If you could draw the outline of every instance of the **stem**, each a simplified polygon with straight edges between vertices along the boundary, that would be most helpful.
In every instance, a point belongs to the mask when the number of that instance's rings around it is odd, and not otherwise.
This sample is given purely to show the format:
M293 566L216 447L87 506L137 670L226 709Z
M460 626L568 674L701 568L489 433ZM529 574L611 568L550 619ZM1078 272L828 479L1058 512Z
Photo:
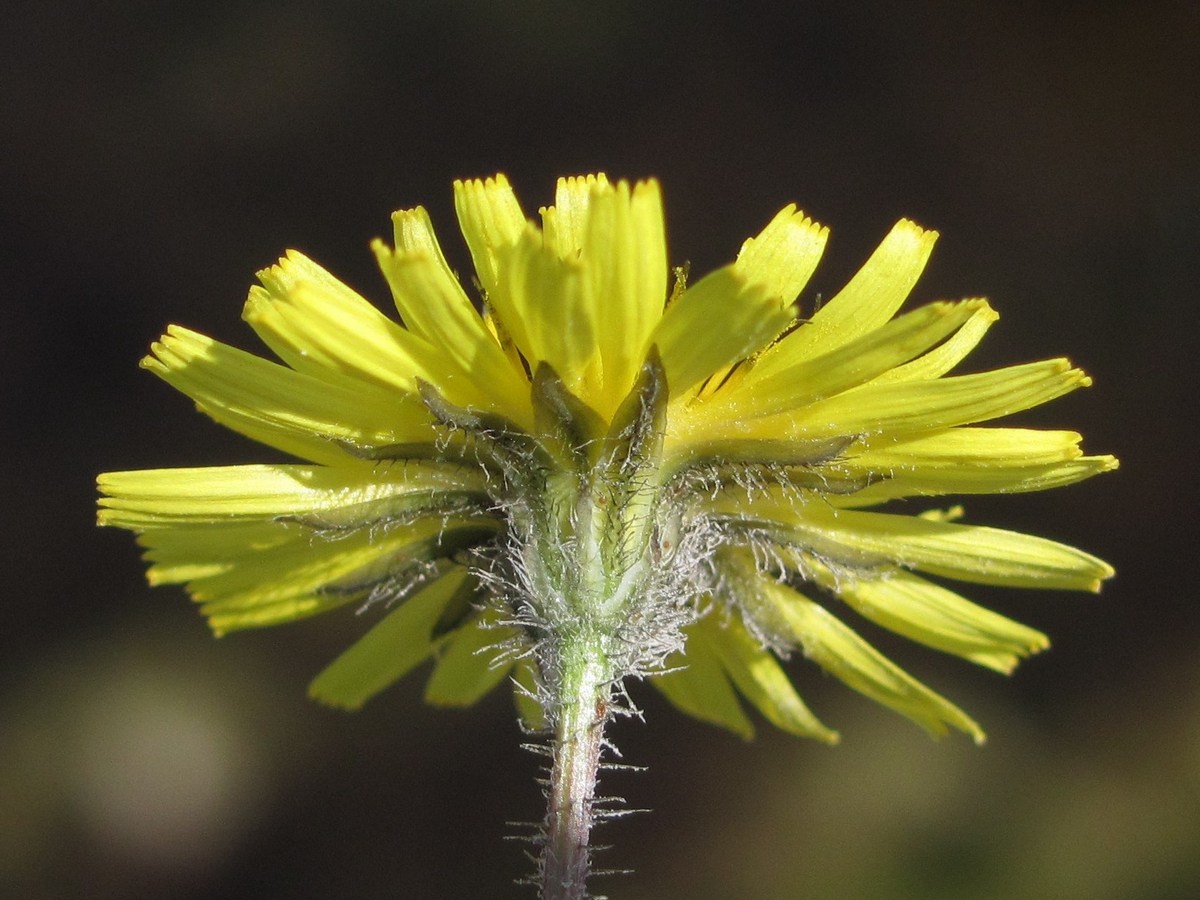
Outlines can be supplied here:
M560 655L559 684L550 686L556 695L556 732L549 786L545 839L540 860L541 900L585 900L590 860L589 843L598 768L612 678L606 657L598 641L584 637L565 640Z

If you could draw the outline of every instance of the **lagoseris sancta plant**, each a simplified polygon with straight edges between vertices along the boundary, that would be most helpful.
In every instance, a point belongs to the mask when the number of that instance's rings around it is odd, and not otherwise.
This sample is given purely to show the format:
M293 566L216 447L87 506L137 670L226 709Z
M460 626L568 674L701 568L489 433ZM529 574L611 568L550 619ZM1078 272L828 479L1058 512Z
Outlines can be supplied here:
M901 220L842 290L821 305L797 302L825 247L828 231L787 205L722 268L697 279L670 267L659 184L611 182L601 175L559 179L554 204L529 217L503 176L454 183L455 209L475 269L470 289L451 271L423 207L395 212L393 242L372 245L400 318L387 314L295 250L258 274L242 316L279 361L270 361L173 325L141 363L218 422L293 458L295 462L118 472L100 476L100 523L136 531L154 584L183 583L216 633L282 624L348 607L371 622L369 630L311 682L313 698L353 710L428 660L425 696L434 705L467 706L497 686L512 690L523 726L546 735L551 758L535 880L544 900L586 897L597 771L610 718L627 706L624 684L642 678L685 713L749 737L748 706L781 730L831 743L838 737L798 696L783 664L792 652L938 736L954 728L981 742L984 732L964 711L899 668L856 633L862 619L932 648L1004 673L1049 644L1044 634L966 600L950 583L1096 591L1113 569L1092 555L1044 538L970 523L942 496L1025 492L1063 486L1117 467L1112 456L1083 456L1077 432L997 426L993 422L1090 384L1087 376L1062 358L961 375L957 368L997 317L985 299L930 303L899 313L927 261L937 234Z

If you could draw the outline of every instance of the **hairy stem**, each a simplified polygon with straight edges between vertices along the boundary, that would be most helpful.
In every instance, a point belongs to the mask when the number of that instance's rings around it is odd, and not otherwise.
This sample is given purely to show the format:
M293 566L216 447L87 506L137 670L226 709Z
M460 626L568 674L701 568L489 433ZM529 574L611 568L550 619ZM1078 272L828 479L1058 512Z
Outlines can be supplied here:
M559 655L558 684L548 685L556 698L555 734L544 840L540 862L541 900L584 900L590 861L590 832L593 822L593 807L604 725L608 717L608 702L612 686L612 678L607 659L598 640L580 637L565 640Z

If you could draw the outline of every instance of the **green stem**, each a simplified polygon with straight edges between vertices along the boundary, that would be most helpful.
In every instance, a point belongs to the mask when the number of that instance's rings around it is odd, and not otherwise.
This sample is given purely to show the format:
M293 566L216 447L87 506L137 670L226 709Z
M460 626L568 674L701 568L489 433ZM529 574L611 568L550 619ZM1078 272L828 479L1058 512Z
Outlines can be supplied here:
M604 725L608 717L608 702L612 686L612 677L607 660L599 641L585 637L567 638L559 652L558 684L549 685L556 698L556 728L549 788L545 840L541 856L541 900L584 900L590 861L590 832L593 821L593 807Z

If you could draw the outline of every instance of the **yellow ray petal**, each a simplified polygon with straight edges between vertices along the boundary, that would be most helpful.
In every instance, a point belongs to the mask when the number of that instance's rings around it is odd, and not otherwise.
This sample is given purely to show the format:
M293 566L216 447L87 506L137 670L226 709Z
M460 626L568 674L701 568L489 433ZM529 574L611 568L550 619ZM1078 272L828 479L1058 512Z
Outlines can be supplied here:
M349 532L328 531L289 519L241 520L216 524L157 525L141 529L139 541L146 549L151 584L184 583L217 634L239 627L256 627L290 620L288 609L302 616L364 598L377 586L403 579L418 566L494 538L496 527L485 520L440 516L406 525L391 524L386 528L365 527Z
M766 344L783 330L791 320L791 313L761 284L748 281L731 265L710 274L688 288L666 310L649 340L659 348L673 400L682 397L690 389L722 367L746 357Z
M297 622L340 608L353 600L354 596L315 593L297 595L247 608L229 609L202 607L214 636L220 637L237 631L270 627Z
M507 677L513 666L512 658L502 656L506 645L514 642L521 636L516 628L501 624L501 614L491 606L471 616L469 620L451 634L438 655L433 671L425 688L424 699L431 704L458 707L472 705L488 693Z
M690 410L694 415L705 414L723 418L742 418L769 415L801 408L860 385L910 360L958 329L979 309L982 300L961 303L933 303L903 315L838 348L763 378L754 378L752 373L732 388L719 390L709 404L712 409L704 410L705 404L693 404Z
M371 244L386 277L388 273L387 262L395 257L415 256L423 260L423 267L428 269L416 285L389 281L397 307L407 328L434 345L445 345L452 353L457 345L472 346L477 343L495 343L484 327L481 317L447 263L426 210L420 206L410 209L397 211L392 214L394 250L378 239Z
M826 569L818 579L862 616L894 632L939 650L957 655L1000 672L1009 673L1023 657L1049 648L1049 639L1042 633L975 604L954 592L907 572L895 572L886 577L838 579Z
M745 241L738 255L736 265L739 272L749 281L762 284L770 295L777 297L782 307L792 304L809 280L819 261L828 238L828 229L814 222L791 204L782 209L758 235Z
M1103 580L1113 576L1112 568L1099 559L1078 549L1042 538L1006 530L926 519L922 517L831 508L823 499L806 502L780 488L748 497L735 493L713 503L719 514L760 522L781 543L852 568L892 565L971 582L1019 587L1098 591Z
M758 364L758 377L764 377L820 354L829 352L881 326L891 318L911 291L925 266L937 237L937 232L925 230L908 220L900 220L865 264L842 290L812 315L809 322L780 341L761 357Z
M592 289L585 263L577 256L563 259L544 246L541 233L531 224L504 256L504 267L494 293L489 297L502 322L509 327L514 340L534 372L542 361L551 365L569 389L587 402L596 392L601 366Z
M830 469L870 486L852 495L836 498L836 506L870 505L898 497L954 493L998 493L1031 491L1066 485L1117 467L1117 461L1111 456L1081 457L1079 433L1028 429L960 427L901 437L882 435L862 441L831 465Z
M945 735L951 727L971 735L978 744L983 742L984 734L978 725L960 709L903 671L820 605L799 593L768 578L759 578L759 590L789 629L791 639L803 648L806 657L853 689L909 718L935 736Z
M739 619L732 617L727 621L718 621L716 616L710 616L697 623L697 630L705 635L727 673L739 690L766 719L781 729L798 736L815 738L831 744L838 743L838 734L821 723L801 699L776 659L747 630Z
M640 182L632 188L624 180L608 190L593 189L584 235L583 252L596 324L596 336L601 359L603 388L594 405L604 415L610 414L629 391L648 350L648 339L662 314L667 288L666 247L661 198L657 182Z
M861 449L851 458L880 468L913 464L921 466L950 467L968 466L1011 467L1052 464L1077 459L1083 454L1079 447L1082 437L1078 432L1067 431L996 427L957 427L899 437L886 434L868 438L861 442Z
M457 592L467 588L466 569L456 567L403 602L319 674L310 686L309 693L312 698L329 705L352 710L361 708L366 701L397 681L431 655L444 638L434 638L431 632L442 610Z
M430 561L495 533L495 528L481 521L475 522L437 519L396 527L379 536L364 528L332 539L313 532L280 546L240 555L226 571L189 581L188 592L199 601L227 608L247 608L298 594L321 590L359 595L392 576L400 574L416 564Z
M489 296L495 291L500 278L502 254L516 242L526 225L526 218L506 177L499 173L494 178L454 181L454 200L461 230L468 245L480 283ZM512 330L513 324L505 322L506 327Z
M578 349L564 356L576 361L577 371L570 371L561 363L554 364L562 379L604 417L609 416L629 390L648 349L647 340L662 311L666 293L667 273L665 236L660 193L656 182L641 182L631 187L626 181L611 184L603 174L559 179L554 206L541 209L544 248L565 266L578 268L583 283L569 295L570 304L552 303L540 341L527 324L540 313L535 295L526 300L520 314L539 359L551 359L549 347L564 341L588 340L587 353Z
M439 352L430 344L389 319L374 306L299 252L290 251L277 264L258 273L262 285L251 288L242 316L265 343L294 369L320 377L330 370L389 389L413 393L417 377L434 383L441 381L445 368Z
M531 420L528 379L512 363L478 317L478 329L466 322L456 323L449 317L430 315L426 326L436 334L435 341L441 352L440 371L433 385L456 405L499 413L527 427ZM397 298L407 295L413 306L439 310L450 309L455 297L442 292L451 290L452 283L442 278L435 261L423 253L390 254L380 245L376 245L380 263Z
M1054 359L970 375L950 376L930 381L870 383L794 411L749 421L693 416L686 423L691 430L670 435L676 441L777 438L813 441L838 436L902 435L986 421L1031 408L1091 383L1090 377L1064 359Z
M460 502L474 500L483 508L487 505L487 483L478 468L421 460L403 462L351 463L334 468L288 465L255 465L147 470L108 473L100 476L100 524L137 528L176 524L228 524L239 520L293 517L318 527L333 528L395 519L435 505L447 509Z
M797 423L837 422L844 433L878 434L917 431L975 423L1002 417L1042 404L1091 383L1087 375L1064 359L1055 359L970 375L944 377L933 381L899 382L892 384L866 385L807 408L795 418Z
M611 192L612 188L605 174L597 173L584 176L561 177L556 181L555 205L540 210L548 248L561 258L566 259L583 253L588 229L589 214L594 193Z
M924 466L915 461L905 465L878 468L868 459L856 458L837 467L852 478L856 475L869 485L852 494L837 498L834 504L843 507L873 505L898 498L952 494L1019 493L1046 490L1069 485L1118 468L1117 460L1112 455L1080 458L1063 462L1025 466Z
M152 586L189 582L228 571L236 565L239 559L295 542L311 539L311 531L296 524L271 521L251 521L226 524L219 527L170 525L159 527L138 527L138 544L147 548L143 558L151 563L146 577Z
M200 408L217 420L271 446L317 462L341 462L348 457L335 441L370 447L434 441L435 437L429 416L415 396L388 392L331 371L315 377L269 362L178 326L171 326L141 365L195 400Z
M915 360L883 373L874 380L878 383L938 378L950 371L976 347L988 329L998 318L998 314L981 298L965 301L973 304L974 313L960 329L943 343Z
M667 698L677 708L702 721L722 727L747 740L754 736L754 726L746 715L724 668L705 632L694 625L684 630L687 636L686 653L673 655L665 662L666 672L649 677L649 683Z

